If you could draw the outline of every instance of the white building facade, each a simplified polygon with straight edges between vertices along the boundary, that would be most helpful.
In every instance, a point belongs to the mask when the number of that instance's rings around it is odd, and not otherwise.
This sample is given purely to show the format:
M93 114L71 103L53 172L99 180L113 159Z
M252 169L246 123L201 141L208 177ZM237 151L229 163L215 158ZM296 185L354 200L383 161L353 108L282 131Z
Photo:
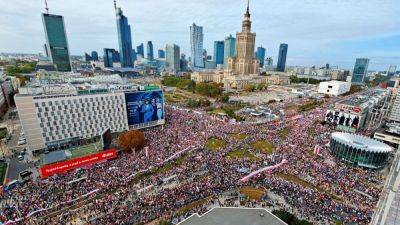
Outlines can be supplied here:
M350 91L351 83L347 82L337 81L330 81L326 82L322 82L319 84L318 93L325 94L329 95L336 96L342 95Z

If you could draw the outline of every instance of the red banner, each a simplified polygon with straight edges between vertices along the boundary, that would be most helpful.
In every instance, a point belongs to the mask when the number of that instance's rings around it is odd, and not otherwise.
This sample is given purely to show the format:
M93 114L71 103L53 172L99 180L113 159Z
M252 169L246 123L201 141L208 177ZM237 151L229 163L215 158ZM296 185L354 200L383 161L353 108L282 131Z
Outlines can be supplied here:
M42 178L46 178L53 175L67 172L68 171L78 168L91 165L99 162L111 159L117 157L117 153L115 149L111 149L113 150L108 150L93 154L82 157L69 160L52 164L45 165L41 167L39 171Z

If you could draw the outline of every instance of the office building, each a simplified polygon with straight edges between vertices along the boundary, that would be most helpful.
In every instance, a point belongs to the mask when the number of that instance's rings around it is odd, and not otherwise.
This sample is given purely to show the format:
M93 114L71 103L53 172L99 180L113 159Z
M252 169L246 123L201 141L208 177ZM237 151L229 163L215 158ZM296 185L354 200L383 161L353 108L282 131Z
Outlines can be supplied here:
M215 41L214 44L214 54L213 59L217 66L224 63L224 41Z
M16 104L20 121L26 137L28 150L34 151L67 147L77 144L83 140L90 140L97 137L107 129L114 133L122 132L131 129L136 129L164 124L164 103L162 90L155 88L148 89L131 83L127 83L118 75L112 75L88 77L72 75L70 76L64 75L62 81L56 81L49 83L49 80L36 80L20 90L19 94L14 97ZM143 114L138 112L138 108L144 109L147 104L157 108Z
M264 63L265 59L266 49L261 46L257 48L256 56L258 59L260 63L260 67L264 67Z
M188 59L187 61L186 56L185 54L181 54L180 65L181 72L182 71L184 72L188 70Z
M154 56L153 45L151 41L148 41L147 44L147 59L151 61L154 60Z
M172 45L167 44L166 47L166 68L171 71L174 72L179 72L180 70L180 48L179 46L174 44Z
M197 26L194 22L193 24L190 28L190 34L191 54L191 58L193 63L193 67L203 68L204 67L203 50L203 27L199 26Z
M159 49L158 52L158 58L161 59L165 58L165 51L161 49Z
M135 50L136 49L132 49L132 59L134 63L137 59L137 54Z
M132 53L132 46L131 29L130 25L128 23L128 18L124 16L122 11L121 8L117 8L116 11L116 17L118 36L119 48L121 67L131 67L133 66Z
M84 54L85 62L89 62L93 60L92 59L91 55L90 55L87 53Z
M325 67L326 69L330 69L330 64L327 63Z
M231 35L227 37L226 36L224 43L224 67L228 66L227 65L227 59L230 57L234 57L235 55L235 50L236 38L235 38Z
M104 56L103 54L104 67L110 68L113 67L114 58L115 50L113 49L104 48Z
M68 44L65 27L64 21L63 17L59 15L55 15L47 13L43 13L42 18L46 39L47 52L50 59L53 64L54 64L58 71L67 72L71 71L72 68Z
M114 50L113 53L113 62L116 63L116 62L120 63L121 62L120 59L120 53L116 50Z
M279 49L279 53L277 65L277 71L281 72L285 72L286 61L288 48L288 44L281 44Z
M144 45L142 42L141 44L137 46L137 50L136 51L137 55L142 55L140 56L144 57Z
M365 58L357 58L356 61L354 68L352 77L351 82L354 84L359 85L364 84L364 81L368 71L369 59Z
M96 51L92 51L91 54L91 56L92 60L97 61L99 61L98 53Z

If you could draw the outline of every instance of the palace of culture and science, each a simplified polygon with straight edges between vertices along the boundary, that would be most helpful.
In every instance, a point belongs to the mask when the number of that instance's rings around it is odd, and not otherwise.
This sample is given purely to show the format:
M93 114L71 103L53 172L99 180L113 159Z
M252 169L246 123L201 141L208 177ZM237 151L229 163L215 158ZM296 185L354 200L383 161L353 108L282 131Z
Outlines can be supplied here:
M234 88L241 89L247 84L252 84L267 83L268 78L264 76L260 76L259 60L254 55L256 34L251 32L251 16L248 5L242 24L242 31L236 34L235 55L236 56L227 58L227 64L226 68L210 72L205 71L192 73L191 79L197 82L211 82L222 83L226 89Z

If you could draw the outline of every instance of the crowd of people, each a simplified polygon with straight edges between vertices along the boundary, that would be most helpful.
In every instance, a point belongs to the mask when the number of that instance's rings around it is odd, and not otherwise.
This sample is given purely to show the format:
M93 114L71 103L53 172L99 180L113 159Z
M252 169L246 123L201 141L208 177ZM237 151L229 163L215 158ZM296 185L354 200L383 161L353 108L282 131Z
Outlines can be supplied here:
M166 125L145 130L148 150L134 153L120 153L117 159L94 165L90 168L80 169L69 173L51 177L47 179L30 181L0 195L0 223L41 224L137 224L146 223L160 218L172 221L178 221L186 217L192 212L206 212L209 201L218 200L222 193L247 186L267 188L270 192L282 197L298 216L318 224L333 223L336 219L345 223L368 224L379 196L382 180L376 173L348 166L330 156L328 149L324 146L327 142L332 131L330 127L321 123L325 113L324 107L332 102L328 101L324 105L294 118L288 115L282 116L281 121L255 125L230 123L211 116L201 111L193 111L170 105L166 107ZM281 162L284 159L288 161L285 165L272 171L261 174L245 183L239 180L252 171ZM267 141L274 145L275 151L270 155L251 147L256 141ZM207 142L212 138L225 142L219 149L210 149ZM244 150L255 157L232 157L231 153L237 150ZM313 154L313 150L316 145L324 147L320 155ZM167 177L173 177L173 184L167 185ZM278 104L274 106L277 110L282 106ZM285 129L286 135L281 134Z

